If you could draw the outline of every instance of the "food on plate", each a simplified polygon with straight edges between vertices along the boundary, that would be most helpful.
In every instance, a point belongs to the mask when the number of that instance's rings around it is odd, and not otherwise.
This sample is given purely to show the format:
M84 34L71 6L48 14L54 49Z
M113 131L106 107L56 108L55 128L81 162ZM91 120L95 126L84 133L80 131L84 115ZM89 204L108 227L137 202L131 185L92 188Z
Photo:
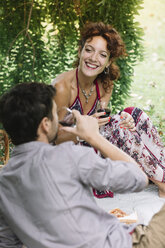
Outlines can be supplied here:
M123 211L119 208L117 208L110 210L109 213L115 215L119 220L119 221L127 224L136 223L138 220L137 213L135 212L132 213L128 215L128 214Z
M127 216L127 214L125 212L118 208L116 208L111 210L108 212L114 215L118 218Z

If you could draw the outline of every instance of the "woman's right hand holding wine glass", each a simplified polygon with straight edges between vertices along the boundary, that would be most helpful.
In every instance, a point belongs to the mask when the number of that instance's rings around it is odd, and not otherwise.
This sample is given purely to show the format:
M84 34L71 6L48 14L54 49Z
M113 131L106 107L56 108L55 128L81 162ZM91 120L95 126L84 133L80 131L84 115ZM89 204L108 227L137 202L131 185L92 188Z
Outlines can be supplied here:
M98 119L98 122L99 126L102 126L107 124L110 120L110 118L111 108L106 105L108 104L104 101L100 101L102 100L98 101L95 114L92 116Z
M107 106L107 102L103 101L99 100L96 108L96 112L93 116L97 118L98 119L98 123L100 127L100 133L104 136L106 136L105 128L106 124L108 124L110 122L111 116L110 118L111 111L111 107L109 106Z

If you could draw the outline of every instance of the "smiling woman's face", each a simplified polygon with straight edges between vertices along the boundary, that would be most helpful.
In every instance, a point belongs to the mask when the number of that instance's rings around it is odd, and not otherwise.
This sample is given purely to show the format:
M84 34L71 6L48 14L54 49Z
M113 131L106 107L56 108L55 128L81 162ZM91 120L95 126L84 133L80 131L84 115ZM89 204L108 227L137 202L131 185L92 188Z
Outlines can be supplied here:
M107 48L107 42L103 37L99 36L95 36L91 39L88 39L85 44L82 50L82 51L79 52L79 56L80 60L79 63L79 67L83 74L90 77L95 76L95 77L103 71L105 67L109 65L110 61L109 62L110 53L108 49Z

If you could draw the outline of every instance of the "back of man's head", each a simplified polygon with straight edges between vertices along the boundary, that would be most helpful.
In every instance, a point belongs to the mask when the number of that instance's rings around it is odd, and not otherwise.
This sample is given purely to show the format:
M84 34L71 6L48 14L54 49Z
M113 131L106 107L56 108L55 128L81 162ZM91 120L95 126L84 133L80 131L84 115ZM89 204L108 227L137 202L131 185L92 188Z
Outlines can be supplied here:
M11 138L13 144L17 145L31 141L37 140L37 130L40 123L43 118L47 117L52 120L53 116L52 117L53 98L55 95L55 88L49 85L42 83L31 82L33 83L22 83L18 84L3 95L0 99L0 121L3 125L4 128L7 132Z

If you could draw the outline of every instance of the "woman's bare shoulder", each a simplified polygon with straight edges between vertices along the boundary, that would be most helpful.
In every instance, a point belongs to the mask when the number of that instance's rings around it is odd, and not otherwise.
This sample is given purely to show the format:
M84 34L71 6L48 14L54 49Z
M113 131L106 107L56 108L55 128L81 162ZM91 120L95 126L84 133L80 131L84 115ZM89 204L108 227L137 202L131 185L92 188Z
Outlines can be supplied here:
M71 87L73 80L73 79L75 75L75 69L71 70L66 72L64 72L60 74L55 78L53 79L51 84L56 87L59 88L64 87L66 88Z

